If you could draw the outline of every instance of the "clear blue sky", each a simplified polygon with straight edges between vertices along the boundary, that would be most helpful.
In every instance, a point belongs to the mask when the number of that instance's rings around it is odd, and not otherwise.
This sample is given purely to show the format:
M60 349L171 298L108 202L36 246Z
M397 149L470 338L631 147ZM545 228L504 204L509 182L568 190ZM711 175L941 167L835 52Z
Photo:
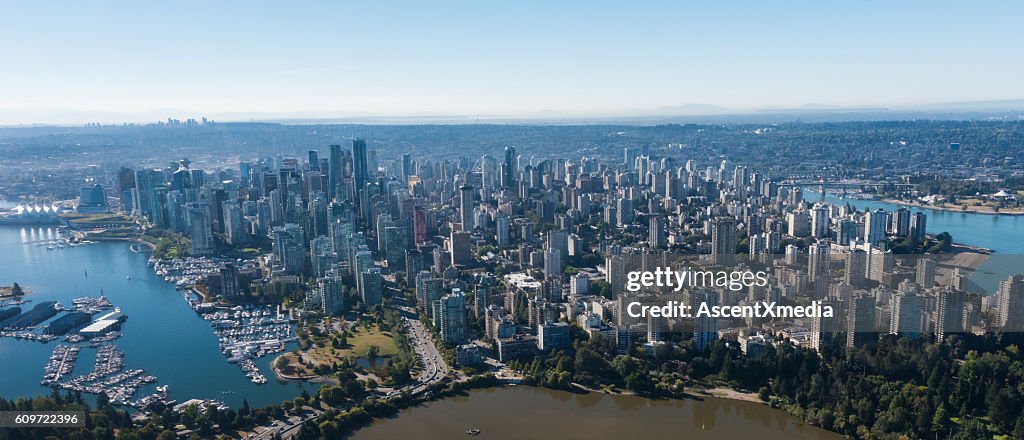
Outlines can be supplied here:
M688 103L703 103L736 108L812 104L889 106L957 101L1024 98L1024 1L843 1L809 0L618 2L588 1L491 1L329 2L294 5L289 2L115 2L99 1L37 2L0 0L0 109L68 109L121 112L180 109L209 114L229 112L361 112L402 115L427 112L484 115L554 111L572 114L625 113Z

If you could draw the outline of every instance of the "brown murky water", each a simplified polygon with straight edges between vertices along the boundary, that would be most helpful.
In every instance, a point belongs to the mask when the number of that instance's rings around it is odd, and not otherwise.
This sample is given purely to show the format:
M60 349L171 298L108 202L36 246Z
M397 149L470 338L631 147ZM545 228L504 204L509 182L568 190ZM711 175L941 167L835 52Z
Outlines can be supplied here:
M794 439L835 440L839 435L799 422L783 412L760 404L723 399L687 400L653 400L629 396L612 396L595 393L581 395L532 387L514 387L473 391L466 397L455 397L404 410L395 418L382 420L356 432L351 438L358 440L393 439L431 440L436 439L587 439L624 439L629 440L670 438L733 439L755 438L759 440ZM480 435L473 437L465 433L467 428L480 429Z

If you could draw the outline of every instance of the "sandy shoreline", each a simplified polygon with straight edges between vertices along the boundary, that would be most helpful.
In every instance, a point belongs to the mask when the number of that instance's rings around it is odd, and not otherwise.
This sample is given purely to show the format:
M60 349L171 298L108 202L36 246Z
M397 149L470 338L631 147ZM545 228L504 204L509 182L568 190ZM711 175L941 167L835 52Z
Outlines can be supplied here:
M988 254L973 252L963 252L953 255L951 259L944 261L943 263L951 266L965 268L975 270L983 264L987 260L989 256Z
M704 395L722 399L728 399L763 404L767 404L756 393L748 392L743 392L728 388L722 387L700 389L702 390L698 391L699 395Z
M1024 210L1002 212L995 212L988 208L988 210L982 210L975 207L969 207L965 210L961 207L951 207L927 205L895 199L879 199L880 202L893 204L910 207L915 207L921 209L957 213L967 213L989 215L1000 215L1013 216L1024 215Z
M763 404L767 404L756 393L750 392L744 392L725 387L719 387L709 388L700 386L688 387L683 393L683 395L701 398L706 397L735 400ZM611 391L593 388L574 382L571 386L584 392L614 395L637 395L630 391L616 388L615 390ZM672 397L674 400L679 398Z

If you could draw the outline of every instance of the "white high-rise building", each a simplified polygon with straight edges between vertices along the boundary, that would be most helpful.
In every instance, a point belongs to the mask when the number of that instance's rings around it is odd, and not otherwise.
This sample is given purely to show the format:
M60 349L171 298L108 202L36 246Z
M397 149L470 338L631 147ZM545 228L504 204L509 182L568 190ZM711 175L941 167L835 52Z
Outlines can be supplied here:
M811 210L810 215L811 235L816 238L828 238L830 234L830 219L829 206L822 204L816 204Z
M510 238L509 233L509 229L510 225L508 216L503 213L499 212L496 216L495 220L496 240L499 247L508 246Z
M463 343L467 340L465 297L463 293L457 289L453 289L452 293L443 296L438 300L439 304L437 308L439 315L435 318L439 325L442 340L447 344L457 345Z
M579 273L570 277L570 290L571 294L576 295L583 295L589 293L589 277Z
M190 236L192 245L191 249L191 253L199 255L206 255L212 253L214 245L209 204L197 202L189 204L187 211L189 224Z
M886 224L887 214L885 210L879 208L878 210L870 211L865 214L865 220L864 239L866 243L872 246L877 246L879 242L886 240Z
M331 274L326 277L320 279L318 287L322 303L322 309L325 314L329 316L338 316L344 311L345 305L345 300L343 290L343 282L341 277Z
M962 332L966 329L964 323L966 295L962 292L958 292L951 289L943 289L938 295L935 316L935 331L937 340L942 341L950 333Z
M892 296L890 301L890 305L892 316L890 323L890 333L915 338L922 334L924 321L923 320L924 297L920 296L913 292L908 293L898 293Z
M807 237L810 233L810 218L807 212L802 210L796 210L798 211L791 212L787 214L788 235L795 237Z
M378 267L370 267L361 273L361 288L360 292L364 305L368 307L378 305L382 303L382 282L381 269Z
M1005 280L1000 282L999 288L997 292L998 324L1003 331L1016 332L1024 331L1024 275L1011 275Z
M562 272L561 268L562 256L561 252L557 249L551 249L544 251L544 272L547 277L560 277Z

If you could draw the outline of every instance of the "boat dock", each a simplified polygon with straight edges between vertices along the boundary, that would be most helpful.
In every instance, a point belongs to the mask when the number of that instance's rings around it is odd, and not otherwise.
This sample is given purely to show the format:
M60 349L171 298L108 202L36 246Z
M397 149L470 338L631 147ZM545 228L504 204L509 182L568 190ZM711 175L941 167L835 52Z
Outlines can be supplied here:
M80 350L79 346L59 345L55 348L44 371L44 375L41 385L49 385L60 381L63 376L69 374L74 368Z

